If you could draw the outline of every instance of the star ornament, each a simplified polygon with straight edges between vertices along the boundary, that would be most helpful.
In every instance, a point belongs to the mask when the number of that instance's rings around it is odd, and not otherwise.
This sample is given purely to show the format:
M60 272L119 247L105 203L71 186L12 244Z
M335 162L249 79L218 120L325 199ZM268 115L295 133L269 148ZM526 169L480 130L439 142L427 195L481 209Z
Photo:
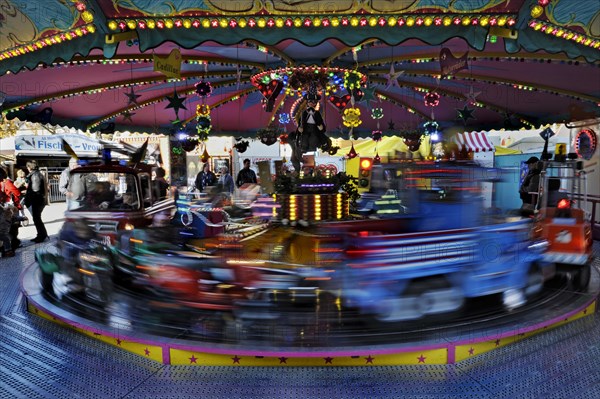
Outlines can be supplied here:
M476 119L473 115L474 109L469 109L466 104L462 109L456 109L458 113L458 115L457 119L462 119L464 124L466 125L468 120L471 119Z
M125 111L122 113L123 119L123 121L127 121L132 122L132 116L133 116L137 113L133 113L129 111Z
M183 104L186 99L186 97L179 97L177 92L175 91L173 96L166 96L166 100L167 99L169 103L166 107L165 109L172 108L173 108L177 116L179 109L182 109L187 110L186 106Z
M472 105L476 103L477 101L477 96L478 96L482 93L481 91L475 92L474 93L473 86L470 86L469 94L468 92L465 96L465 97L468 104Z
M386 84L386 90L393 86L400 88L400 86L398 82L398 79L404 72L405 71L395 72L394 65L393 62L390 67L390 70L388 74L383 74L387 81Z
M359 103L365 103L368 107L370 102L376 100L375 97L375 87L367 87L361 89L363 95Z
M133 88L131 88L129 93L124 93L124 94L128 99L128 105L133 104L138 105L137 99L140 97L141 97L141 95L137 95L133 90Z

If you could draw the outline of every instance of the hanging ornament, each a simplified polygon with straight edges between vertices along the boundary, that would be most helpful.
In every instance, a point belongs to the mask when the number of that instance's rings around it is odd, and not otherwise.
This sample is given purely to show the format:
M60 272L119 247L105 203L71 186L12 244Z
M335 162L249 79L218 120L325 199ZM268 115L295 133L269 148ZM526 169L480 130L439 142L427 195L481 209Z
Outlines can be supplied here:
M372 130L372 140L376 142L378 142L382 140L382 131L378 130L374 130L373 132Z
M474 109L469 109L466 104L462 109L456 109L458 113L458 115L457 119L462 119L464 124L466 125L469 118L470 119L476 119L473 115Z
M352 144L351 148L349 152L346 156L348 159L352 159L357 157L358 155L354 148L353 143Z
M439 130L439 124L435 121L428 121L423 124L423 129L425 134L427 135L431 135L437 133Z
M360 110L357 108L349 108L345 110L344 111L342 119L344 126L351 128L358 127L362 122L360 119L360 114L361 116Z
M288 134L281 134L279 137L280 144L284 145L287 144L288 144Z
M279 116L279 123L283 125L287 125L291 121L290 116L288 113L281 113Z
M369 107L371 101L375 101L375 87L366 87L362 89L361 90L363 94L362 98L360 100L361 103L366 103L366 106Z
M212 87L210 82L202 80L195 84L195 88L196 94L202 98L205 98L210 96L212 92Z
M269 127L263 129L259 129L257 133L257 139L262 143L268 146L275 144L277 142L279 134L278 130L270 126L267 126Z
M133 88L131 88L129 93L124 93L124 95L128 98L128 102L127 105L129 105L133 104L138 105L137 99L142 96L137 94L133 91Z
M383 75L386 79L386 90L393 86L400 88L399 81L398 83L398 79L404 72L405 71L395 72L394 66L393 62L390 67L389 73Z
M378 120L383 118L384 116L383 108L379 107L377 108L373 108L371 111L371 118L375 120Z
M366 82L366 76L359 73L355 71L346 71L344 74L344 87L350 92L355 89L358 89L365 80Z
M234 147L238 153L244 153L247 149L249 145L249 142L245 140L241 140L243 141L238 141L235 145L234 143Z
M440 98L440 94L439 94L435 92L429 92L424 95L424 102L425 106L430 107L437 107L439 104Z
M203 163L209 162L208 161L210 157L209 153L207 152L207 148L205 147L204 151L200 157L200 161Z
M543 7L546 7L550 2L550 0L538 0L538 4Z
M394 130L395 128L395 124L391 119L388 123L388 130Z
M474 105L477 101L476 97L482 93L480 92L474 92L473 87L474 86L470 86L469 94L468 92L465 96L465 100L466 99L468 105Z
M186 99L186 97L179 97L177 92L175 91L173 96L166 96L166 100L167 99L169 103L164 109L173 108L177 116L179 109L182 109L187 110L186 106L183 104Z
M198 139L202 141L207 140L212 126L210 114L210 107L206 104L197 105L196 112L196 121L197 123L196 128L198 135Z
M374 156L373 161L373 165L377 165L381 164L381 159L377 151L375 158Z
M191 152L192 151L197 147L198 143L197 139L188 137L184 138L186 139L180 140L181 146L182 149L187 152Z
M137 113L133 113L128 110L127 110L123 112L122 111L123 121L127 121L132 122L132 120L131 118Z
M330 95L328 98L331 103L341 112L348 104L351 100L352 96L349 94L347 94L343 96L338 96Z
M175 155L180 155L184 153L183 147L182 149L181 146L175 146L173 147L172 148L172 153Z
M327 151L329 155L333 156L333 155L337 154L337 153L340 148L339 146L331 146L328 151Z

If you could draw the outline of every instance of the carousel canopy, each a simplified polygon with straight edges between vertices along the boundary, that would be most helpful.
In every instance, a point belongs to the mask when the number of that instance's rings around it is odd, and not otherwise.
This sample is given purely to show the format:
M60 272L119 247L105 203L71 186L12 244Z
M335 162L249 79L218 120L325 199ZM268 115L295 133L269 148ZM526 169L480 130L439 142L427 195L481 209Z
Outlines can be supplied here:
M303 106L302 97L312 85L319 91L321 109L330 137L347 137L357 108L360 122L351 133L367 138L375 130L387 135L426 129L471 131L530 128L552 123L584 120L600 117L600 13L597 0L429 0L397 1L355 0L273 1L269 0L211 1L174 0L166 1L124 0L4 0L0 9L0 100L3 116L111 133L116 130L170 133L183 130L194 134L199 129L209 135L255 136L258 130L293 131L295 115Z

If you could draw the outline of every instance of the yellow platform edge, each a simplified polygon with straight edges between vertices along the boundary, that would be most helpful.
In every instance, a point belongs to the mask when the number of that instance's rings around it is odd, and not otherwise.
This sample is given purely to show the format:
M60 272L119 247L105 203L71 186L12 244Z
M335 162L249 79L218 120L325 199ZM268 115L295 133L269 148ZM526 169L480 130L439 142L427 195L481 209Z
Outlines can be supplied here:
M281 367L292 366L376 366L433 364L437 365L457 363L522 340L537 334L563 325L593 314L596 309L596 299L584 308L568 316L537 328L526 328L485 337L476 337L453 344L443 344L439 347L428 347L418 350L399 350L395 353L383 353L365 348L363 353L360 349L352 349L352 353L359 353L351 356L341 356L332 351L328 354L299 356L286 353L275 355L271 352L265 352L266 356L255 356L244 354L244 350L240 349L240 354L230 353L213 353L184 349L168 343L156 344L129 336L123 331L117 329L109 334L97 332L67 320L51 315L28 300L27 308L30 313L69 329L116 347L163 364L201 366L277 366ZM326 348L320 353L327 353Z

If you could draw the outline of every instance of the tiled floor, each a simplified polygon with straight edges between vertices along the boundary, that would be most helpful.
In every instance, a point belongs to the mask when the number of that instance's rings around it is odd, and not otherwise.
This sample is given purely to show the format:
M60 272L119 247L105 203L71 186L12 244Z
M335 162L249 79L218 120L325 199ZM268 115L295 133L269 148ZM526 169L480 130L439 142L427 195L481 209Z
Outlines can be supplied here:
M600 318L598 314L454 365L441 366L290 368L201 367L165 366L123 351L63 328L27 313L19 289L19 275L24 266L33 262L33 246L21 249L17 257L0 260L0 399L27 398L309 398L581 398L600 399ZM596 256L600 251L600 243L595 241ZM593 267L600 268L598 257Z

